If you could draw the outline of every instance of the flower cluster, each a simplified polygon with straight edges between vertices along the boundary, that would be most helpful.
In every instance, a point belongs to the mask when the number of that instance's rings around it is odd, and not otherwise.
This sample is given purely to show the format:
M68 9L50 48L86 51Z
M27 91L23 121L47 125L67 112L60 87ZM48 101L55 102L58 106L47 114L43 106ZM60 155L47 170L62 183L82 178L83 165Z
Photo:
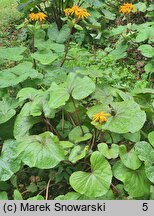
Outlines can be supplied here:
M29 16L30 20L33 21L40 21L41 22L46 20L47 16L47 15L42 12L37 12L39 13L30 13Z
M64 10L66 16L70 16L73 15L76 17L74 18L80 19L84 19L88 17L89 16L91 15L86 11L88 10L78 7L80 6L75 5L71 8L68 8Z
M124 14L128 14L132 12L135 13L137 11L134 5L130 3L124 3L124 4L120 6L119 11L119 12Z
M106 117L112 116L110 114L102 112L99 113L95 114L93 117L93 121L96 122L102 123L107 121L107 118Z

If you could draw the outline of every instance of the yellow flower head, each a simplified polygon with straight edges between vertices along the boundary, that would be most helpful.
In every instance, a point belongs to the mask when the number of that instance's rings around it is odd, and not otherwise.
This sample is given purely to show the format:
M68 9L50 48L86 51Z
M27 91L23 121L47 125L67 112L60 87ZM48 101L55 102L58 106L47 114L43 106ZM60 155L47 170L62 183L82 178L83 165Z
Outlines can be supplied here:
M33 21L40 21L41 22L46 20L47 16L47 15L42 12L37 12L39 13L30 13L29 16L30 20Z
M107 118L106 117L112 116L110 114L102 112L99 113L95 114L93 117L93 121L96 122L102 123L107 121Z
M119 11L119 12L124 14L128 14L132 12L135 13L137 11L134 5L130 3L124 3L124 4L120 6Z
M91 15L86 11L88 10L78 7L80 6L75 5L71 8L68 8L64 10L66 16L70 16L73 15L76 17L74 18L80 19L84 19L88 17L89 16Z

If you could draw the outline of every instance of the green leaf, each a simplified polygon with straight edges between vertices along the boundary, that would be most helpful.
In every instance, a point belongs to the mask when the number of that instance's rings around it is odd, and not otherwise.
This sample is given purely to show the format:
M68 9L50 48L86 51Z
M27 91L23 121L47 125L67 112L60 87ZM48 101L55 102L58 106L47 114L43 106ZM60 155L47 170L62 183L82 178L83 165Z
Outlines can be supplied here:
M115 20L116 16L114 13L112 13L108 10L103 9L101 10L105 16L105 18L111 20Z
M60 31L58 35L57 34L56 42L59 43L65 43L66 42L68 38L70 33L70 29L69 25L65 24L65 26L64 24Z
M141 165L142 163L139 159L135 151L133 150L135 149L131 149L128 153L127 150L127 149L125 145L121 145L119 148L120 156L122 163L128 168L134 170L138 169Z
M59 145L60 144L63 148L63 149L67 149L73 147L74 145L74 144L68 141L60 141Z
M57 23L53 23L48 29L48 37L52 40L57 42L55 43L59 43L61 44L65 42L67 41L65 40L67 40L70 33L70 29L68 25L67 24L63 25L63 26L59 32L57 25L55 24Z
M39 195L26 199L29 200L44 200L44 197L40 195Z
M110 55L116 60L120 60L118 59L125 58L127 55L126 49L127 51L128 45L124 42L123 41L121 42L117 45L116 49L110 52Z
M141 137L140 131L133 133L129 133L123 134L123 137L127 140L129 140L133 142L139 142Z
M136 3L138 4L134 4L134 5L139 11L144 12L145 12L147 8L145 3L141 2Z
M96 89L92 96L93 98L97 100L101 103L104 103L104 100L106 104L110 104L113 100L113 96L115 95L115 88L109 87L111 86L106 85L104 86L103 84L103 87L100 85L101 86L97 85Z
M8 197L7 192L3 191L1 192L0 193L0 200L8 200Z
M70 97L65 86L66 85L61 84L63 85L57 85L56 83L52 83L51 87L49 88L51 89L50 94L49 104L50 108L55 109L61 106L65 105L66 101L68 101L69 97Z
M78 200L82 195L78 193L74 192L68 192L68 193L64 195L60 195L55 198L54 200Z
M37 192L38 188L36 184L33 182L31 183L30 184L30 185L26 187L27 191L32 192L30 193L34 193Z
M55 61L58 57L58 55L53 53L52 51L46 51L48 52L44 51L46 52L36 52L32 54L31 53L32 58L33 58L38 61L43 65L49 65Z
M72 161L70 162L75 163L79 160L80 160L86 156L86 151L83 149L85 149L85 145L78 145L76 146L72 149L70 154L69 157L69 161Z
M111 103L112 106L115 112L115 116L112 116L108 118L106 123L102 125L102 129L104 130L108 130L112 132L119 133L127 133L129 132L134 133L140 130L143 126L146 120L146 116L145 112L141 110L139 105L135 102L132 100L127 100L127 101Z
M20 159L16 151L17 146L17 142L14 140L8 140L4 142L3 145L2 151L0 159L0 181L5 181L9 179L12 175L20 169L21 160Z
M147 163L145 165L145 172L148 179L154 184L154 168L153 164ZM154 159L154 158L153 157L153 159Z
M92 137L92 135L89 131L89 130L86 126L82 126L82 127L84 134L83 136L80 126L76 126L78 127L73 128L69 134L69 140L75 143L77 143L88 140Z
M56 41L58 34L59 36L59 31L57 26L56 23L52 23L48 29L48 33L47 33L49 38L54 41Z
M10 86L14 86L24 81L29 78L41 78L42 76L36 70L32 68L33 66L34 65L30 62L23 62L12 68L7 69L2 71L0 71L0 88L5 88Z
M20 101L25 101L23 100L29 99L30 101L34 100L34 99L36 96L41 94L42 93L44 92L42 90L38 90L31 87L26 87L28 88L23 88L18 92L17 97L17 99L18 97Z
M137 154L140 160L145 161L147 163L148 163L152 164L154 159L154 150L150 144L144 141L142 141L135 144L135 151Z
M100 143L99 145L98 143L98 147L97 145L99 151L103 154L103 156L107 158L108 159L114 159L118 157L119 153L119 146L115 144L112 144L110 148L108 146L106 143Z
M28 48L24 47L13 47L11 48L0 48L0 59L4 59L12 61L19 61L23 59L23 56L21 54Z
M77 76L76 74L70 73L67 80L68 86L67 86L69 94L71 94L72 95L74 99L79 100L83 99L87 97L93 92L94 92L95 88L95 84L94 83L90 78L86 76L82 77Z
M21 156L22 161L27 165L30 167L36 167L42 169L47 169L55 167L61 160L64 160L64 152L62 148L59 144L59 141L57 137L50 132L46 132L39 135L31 135L33 136L25 137L21 138L18 142L17 151Z
M138 42L139 43L144 41L148 39L148 35L147 30L148 26L146 29L141 29L143 30L139 31L138 35L137 33L136 42Z
M148 135L148 139L151 145L154 147L154 131L150 132Z
M145 65L144 69L146 73L153 73L154 71L154 62L151 61L149 62Z
M33 126L35 124L39 122L40 122L40 118L36 117L28 116L24 116L22 112L17 116L17 117L15 121L14 130L14 137L17 139L24 136L29 135L29 131Z
M144 45L139 46L138 50L141 51L142 55L146 57L150 58L154 57L154 49L151 45L147 44L142 44Z
M113 167L113 171L115 178L116 178L124 183L124 189L128 192L129 196L134 197L142 197L148 195L149 195L150 191L150 183L145 174L145 171L144 166L142 166L138 169L136 170L132 170L124 166L122 162L120 161L118 161Z
M19 190L14 190L14 195L13 193L14 200L23 200L21 193L20 194Z
M79 171L73 173L70 178L70 184L75 191L81 194L83 194L89 197L98 197L103 195L106 194L109 189L111 183L112 177L112 173L111 168L108 162L103 156L100 152L96 151L91 156L90 160L91 164L91 168L92 172L90 173Z
M16 111L11 107L10 106L10 105L7 101L3 99L3 101L0 101L0 124L1 124L8 121L10 119L16 114Z

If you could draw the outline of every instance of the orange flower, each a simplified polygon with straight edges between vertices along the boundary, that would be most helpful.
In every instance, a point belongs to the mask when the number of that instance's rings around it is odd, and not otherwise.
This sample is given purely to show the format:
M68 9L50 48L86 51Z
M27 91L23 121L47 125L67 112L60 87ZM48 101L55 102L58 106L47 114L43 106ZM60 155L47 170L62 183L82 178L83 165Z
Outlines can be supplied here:
M42 12L37 12L39 13L30 13L29 16L30 20L33 21L40 21L41 22L46 20L47 15Z
M128 14L132 12L135 13L137 11L134 5L130 3L124 3L124 4L120 6L119 11L119 12L124 14Z
M102 123L107 121L107 118L106 117L112 116L110 114L102 112L99 113L95 114L93 117L93 121L96 122Z
M84 19L88 17L89 16L91 15L86 11L88 10L78 7L80 6L75 5L71 8L68 8L64 10L66 16L70 16L73 15L76 17L74 18L80 19Z

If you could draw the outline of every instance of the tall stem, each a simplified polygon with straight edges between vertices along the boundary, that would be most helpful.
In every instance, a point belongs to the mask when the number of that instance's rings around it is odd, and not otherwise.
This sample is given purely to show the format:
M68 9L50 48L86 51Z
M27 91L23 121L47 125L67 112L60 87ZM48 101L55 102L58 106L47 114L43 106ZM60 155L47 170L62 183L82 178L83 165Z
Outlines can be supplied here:
M82 134L82 136L84 136L84 132L82 126L81 125L81 121L79 115L78 110L75 103L74 99L71 94L70 98L73 104L76 115L77 116L78 124L81 130Z
M71 37L73 29L73 26L70 30L70 31L67 41L66 45L65 54L64 56L61 64L60 67L62 67L66 60L66 59L70 45Z
M34 42L35 44L34 37L34 32L32 35L32 53L36 52L35 51L35 49ZM34 58L33 63L34 69L36 69L36 62Z

